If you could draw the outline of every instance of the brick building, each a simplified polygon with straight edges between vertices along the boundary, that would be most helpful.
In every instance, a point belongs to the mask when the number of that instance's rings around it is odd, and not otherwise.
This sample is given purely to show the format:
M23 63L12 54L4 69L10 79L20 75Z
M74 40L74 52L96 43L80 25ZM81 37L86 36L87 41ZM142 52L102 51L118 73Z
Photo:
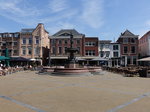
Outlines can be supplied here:
M7 33L9 32L5 33L0 33L0 54L1 56L5 56L5 49L8 48L9 56L18 56L19 54L19 50L18 52L19 46L18 42L19 44L20 33L19 32L11 33Z
M121 61L121 65L125 66L128 65L135 65L137 64L138 54L138 35L135 35L128 30L127 30L123 33L121 33L121 34L117 41L120 45L120 49L121 57L122 58Z
M147 32L147 33L142 36L139 40L139 54L140 58L145 57L146 57L150 56L150 31Z
M8 48L10 58L11 56L13 60L14 60L20 57L27 59L31 61L37 61L41 63L42 64L45 58L43 54L43 53L47 52L48 54L49 42L49 37L48 32L44 29L44 25L40 23L41 24L38 24L36 28L32 29L22 29L21 32L9 33L0 33L0 46L1 50L0 51L0 55L3 56L5 55L5 49Z
M79 50L75 55L81 65L81 63L83 64L87 63L86 60L90 60L94 58L96 56L98 56L98 38L90 37L85 37L85 35L78 32L74 29L63 29L54 34L55 35L50 36L50 52L51 64L54 65L64 65L66 60L68 57L68 52L67 54L66 49L70 47L70 32L73 36L73 47L78 49Z
M83 46L85 47L84 52L85 52L83 56L83 59L87 60L84 62L84 64L91 65L98 65L99 64L97 58L99 56L98 47L98 40L99 42L98 37L85 37L85 42L84 40Z

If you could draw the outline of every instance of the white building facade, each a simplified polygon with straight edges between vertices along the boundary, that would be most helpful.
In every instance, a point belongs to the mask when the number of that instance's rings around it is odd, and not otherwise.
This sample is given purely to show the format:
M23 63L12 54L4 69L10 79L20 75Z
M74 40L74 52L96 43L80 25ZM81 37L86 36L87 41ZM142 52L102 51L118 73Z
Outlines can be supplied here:
M120 44L118 43L111 43L110 46L110 55L108 63L109 68L110 67L119 67L121 64L121 60L120 56L121 58L120 53Z

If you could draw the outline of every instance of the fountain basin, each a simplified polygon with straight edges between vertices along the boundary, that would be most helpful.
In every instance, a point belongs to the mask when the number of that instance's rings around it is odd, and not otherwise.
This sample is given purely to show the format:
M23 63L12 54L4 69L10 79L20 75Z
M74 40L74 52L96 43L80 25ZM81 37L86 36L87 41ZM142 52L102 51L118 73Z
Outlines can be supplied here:
M68 76L74 75L78 76L82 75L91 76L92 75L90 71L89 73L89 70L86 68L55 68L53 74L58 75L70 75Z
M40 73L49 73L50 71L50 73L54 71L54 67L50 67L46 66L47 67L43 67L39 72Z

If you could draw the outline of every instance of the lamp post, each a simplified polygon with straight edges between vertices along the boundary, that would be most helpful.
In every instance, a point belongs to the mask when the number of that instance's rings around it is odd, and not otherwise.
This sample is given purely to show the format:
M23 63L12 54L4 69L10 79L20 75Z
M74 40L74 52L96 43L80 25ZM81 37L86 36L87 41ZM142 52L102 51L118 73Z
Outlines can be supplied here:
M5 57L8 58L8 59L5 59L5 64L7 67L10 66L9 63L9 56L8 52L8 48L6 47L7 45L5 43Z

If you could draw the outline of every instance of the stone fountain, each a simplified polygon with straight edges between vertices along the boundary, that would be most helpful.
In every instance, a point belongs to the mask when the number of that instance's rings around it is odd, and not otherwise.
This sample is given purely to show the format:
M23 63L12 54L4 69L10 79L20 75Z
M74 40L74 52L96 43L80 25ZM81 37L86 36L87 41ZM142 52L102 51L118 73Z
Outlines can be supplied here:
M78 50L77 48L73 48L73 36L74 35L70 34L70 47L66 50L69 54L67 61L64 67L62 68L51 68L53 67L47 68L45 68L43 69L47 71L45 72L56 75L61 75L65 76L67 75L72 76L76 76L85 75L90 76L96 73L100 74L99 73L101 72L101 68L97 67L87 67L85 66L79 67L78 61L75 56L75 53L79 51Z

